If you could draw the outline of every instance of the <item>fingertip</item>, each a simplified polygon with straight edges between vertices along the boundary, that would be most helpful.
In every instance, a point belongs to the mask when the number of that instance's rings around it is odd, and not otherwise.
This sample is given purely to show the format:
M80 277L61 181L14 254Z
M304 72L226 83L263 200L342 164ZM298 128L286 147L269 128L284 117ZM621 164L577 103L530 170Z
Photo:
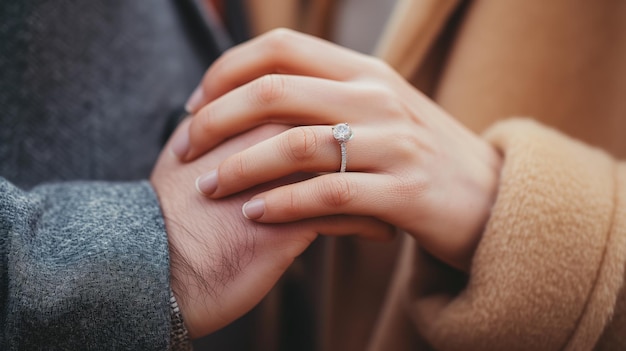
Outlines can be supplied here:
M185 154L184 157L181 158L182 161L187 162L195 160L198 156L199 152L192 146L191 145Z
M243 204L242 209L242 213L246 219L253 220L258 219L262 217L265 211L265 201L262 199L254 199Z
M197 177L195 181L195 188L198 193L204 196L206 196L206 194L204 194L200 188L199 184L200 178L201 177Z
M196 178L195 185L196 190L201 194L205 196L209 196L213 194L216 190L218 185L218 177L217 170L214 170L206 174L200 176Z
M189 98L188 99L184 106L187 113L191 114L198 110L202 103L204 99L204 93L201 83L193 92Z
M184 161L186 156L189 151L191 147L190 142L189 129L184 127L182 131L181 129L173 138L171 142L170 149L171 153L175 156L182 161Z
M191 148L191 143L189 126L191 125L191 118L186 117L180 124L174 133L171 140L169 147L170 154L177 158L181 161L185 161L188 153Z

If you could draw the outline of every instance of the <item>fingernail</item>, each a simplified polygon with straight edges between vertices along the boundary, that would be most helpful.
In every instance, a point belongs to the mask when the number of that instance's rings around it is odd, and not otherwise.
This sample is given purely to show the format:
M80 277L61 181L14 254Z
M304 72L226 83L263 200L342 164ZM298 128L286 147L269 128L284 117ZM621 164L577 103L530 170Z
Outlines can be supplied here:
M201 176L196 179L196 188L198 192L204 195L210 195L214 193L217 188L218 183L217 170L213 170L213 171Z
M189 131L188 129L179 132L174 138L171 145L171 150L177 157L182 159L188 152L190 148Z
M260 218L264 213L265 201L262 199L255 199L245 203L242 207L242 212L244 216L248 219L252 219L252 220Z
M200 105L202 102L204 93L201 85L199 85L193 92L187 101L185 105L185 109L187 113L191 113L200 107Z

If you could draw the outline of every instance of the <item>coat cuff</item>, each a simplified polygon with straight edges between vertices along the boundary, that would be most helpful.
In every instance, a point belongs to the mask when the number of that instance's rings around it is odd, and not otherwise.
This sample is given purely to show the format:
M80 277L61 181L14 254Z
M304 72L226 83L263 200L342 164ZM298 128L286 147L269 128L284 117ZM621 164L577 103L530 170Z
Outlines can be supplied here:
M9 349L134 349L165 350L169 344L170 319L169 300L169 278L167 237L156 197L148 182L117 183L105 182L73 182L41 185L27 193L0 179L0 262L0 276L2 280L0 291L3 331L0 335L0 344Z
M470 350L524 350L593 349L611 316L623 279L626 254L625 225L626 191L618 179L626 174L610 156L529 120L515 119L496 124L484 135L504 156L498 195L483 237L475 254L469 279L465 288L455 296L422 296L417 302L418 325L435 348L443 350L461 349Z

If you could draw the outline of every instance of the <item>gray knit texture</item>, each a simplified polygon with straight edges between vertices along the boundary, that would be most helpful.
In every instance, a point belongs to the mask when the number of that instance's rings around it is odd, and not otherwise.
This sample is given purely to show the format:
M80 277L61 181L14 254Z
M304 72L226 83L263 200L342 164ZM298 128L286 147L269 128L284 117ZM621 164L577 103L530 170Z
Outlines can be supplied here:
M150 186L144 183L115 184L105 183L78 183L37 187L28 194L2 181L0 185L0 247L4 327L2 342L5 350L62 349L69 350L94 349L165 350L169 341L169 306L167 241L163 233L163 223Z
M167 239L158 202L147 179L166 138L173 127L174 116L201 77L208 62L200 57L185 28L187 20L177 9L174 0L54 0L0 1L0 350L163 350L168 348L170 327L169 263Z
M202 76L207 64L199 60L183 28L184 24L171 0L136 1L116 0L92 0L88 1L66 0L21 0L0 2L0 174L17 185L30 187L41 182L87 179L119 180L144 179L148 176L163 145L163 137L173 112L182 105Z

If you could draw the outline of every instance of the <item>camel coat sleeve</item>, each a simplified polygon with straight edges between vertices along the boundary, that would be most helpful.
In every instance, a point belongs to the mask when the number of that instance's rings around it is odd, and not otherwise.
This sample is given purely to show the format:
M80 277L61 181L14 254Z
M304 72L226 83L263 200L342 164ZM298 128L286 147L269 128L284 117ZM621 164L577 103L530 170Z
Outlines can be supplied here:
M626 164L618 162L602 151L588 146L531 120L514 119L497 123L486 132L484 137L500 150L505 160L501 175L497 199L483 237L475 255L470 275L466 278L438 263L415 247L413 240L408 239L403 251L387 307L373 341L374 349L415 349L405 343L416 330L436 350L592 350L626 350L626 294L622 292L626 257Z

